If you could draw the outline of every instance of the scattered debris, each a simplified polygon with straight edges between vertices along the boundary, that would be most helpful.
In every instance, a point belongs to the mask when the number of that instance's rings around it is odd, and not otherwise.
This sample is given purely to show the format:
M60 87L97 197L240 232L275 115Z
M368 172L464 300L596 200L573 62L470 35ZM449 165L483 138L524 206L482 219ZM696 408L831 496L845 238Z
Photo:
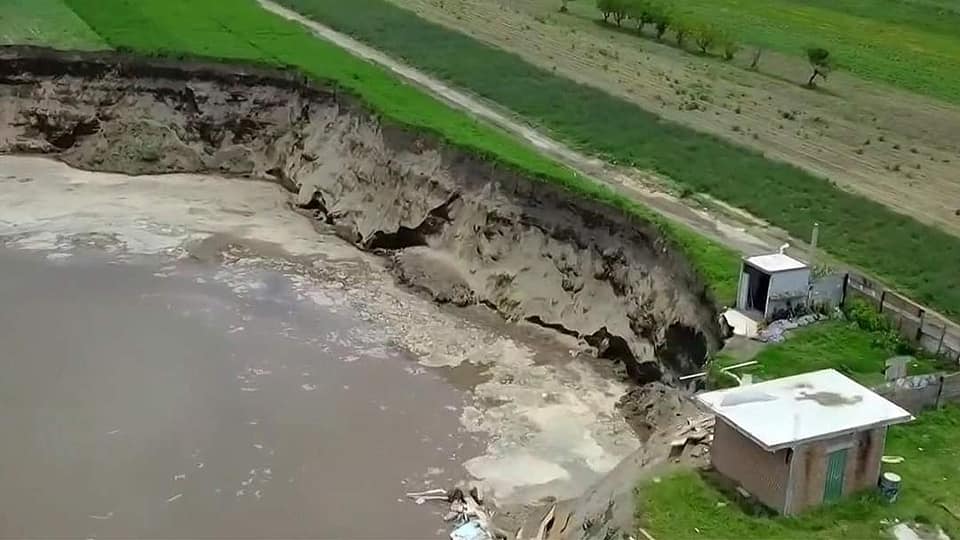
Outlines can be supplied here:
M897 464L905 462L905 458L901 456L892 456L884 455L881 459L882 463L889 464Z
M486 531L481 526L478 521L471 521L462 525L453 531L450 535L450 540L485 540L490 538Z
M707 453L706 445L713 441L713 430L715 422L715 416L704 416L697 419L687 419L687 424L678 430L675 438L670 441L670 450L669 457L675 459L683 455L686 450L690 457L697 458L705 456ZM699 447L704 445L704 449Z
M450 540L495 540L507 538L507 535L497 532L491 521L493 514L492 510L484 507L484 498L480 486L472 486L466 495L460 487L448 490L438 488L419 492L412 492L406 493L407 497L413 499L416 504L423 504L428 501L442 501L450 503L449 510L443 517L444 521L453 523L456 527L450 534Z
M785 340L787 331L806 326L821 320L821 316L817 314L810 314L792 319L783 319L772 322L764 328L759 331L757 336L760 341L771 343L779 343Z

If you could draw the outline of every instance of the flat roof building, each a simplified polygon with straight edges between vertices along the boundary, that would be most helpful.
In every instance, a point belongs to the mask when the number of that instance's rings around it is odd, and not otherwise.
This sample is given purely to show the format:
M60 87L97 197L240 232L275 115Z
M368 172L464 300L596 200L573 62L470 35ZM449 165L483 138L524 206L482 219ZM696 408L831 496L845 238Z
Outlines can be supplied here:
M715 431L711 449L711 461L717 471L735 481L766 505L784 514L792 514L825 502L832 502L852 493L877 487L887 426L912 420L910 413L833 369L827 369L740 387L698 394L694 399L716 414Z

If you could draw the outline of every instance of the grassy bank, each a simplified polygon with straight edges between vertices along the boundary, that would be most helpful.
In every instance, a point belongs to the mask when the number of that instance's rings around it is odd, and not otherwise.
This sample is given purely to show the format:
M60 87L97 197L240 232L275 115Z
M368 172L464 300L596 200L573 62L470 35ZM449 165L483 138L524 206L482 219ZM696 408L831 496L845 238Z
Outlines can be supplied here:
M107 47L102 39L93 31L68 7L60 0L3 0L0 4L0 45L9 44L19 44L42 45L65 49L74 49L93 50Z
M735 295L738 255L725 247L703 238L687 228L664 220L658 215L603 186L575 174L501 131L481 123L398 80L383 70L315 37L300 26L264 11L252 0L137 0L65 0L66 4L112 47L129 49L148 54L185 54L258 61L276 65L293 66L318 79L331 82L359 97L389 120L437 135L447 141L509 166L522 170L535 178L559 184L578 195L602 201L640 219L654 222L682 248L721 301L729 301Z
M960 538L960 520L942 507L941 502L955 512L960 512L960 450L955 441L960 440L960 407L956 405L925 413L912 423L890 427L884 454L904 456L904 463L883 466L903 476L904 484L899 500L890 506L868 494L791 518L786 518L748 512L738 505L735 496L712 482L710 476L694 471L677 472L655 483L638 486L636 499L638 524L656 538L763 539L890 539L887 530L895 520L929 523L942 527L952 538Z
M843 260L870 270L920 301L952 315L960 315L960 290L955 285L955 268L960 267L960 240L862 197L838 189L831 182L782 163L772 161L755 152L663 120L633 104L530 65L518 57L417 17L414 13L380 0L355 0L346 10L338 0L281 0L286 5L352 35L460 86L501 104L542 125L573 144L609 160L655 170L696 191L704 192L759 216L801 238L807 238L814 222L821 223L821 246Z
M872 386L883 382L885 363L887 359L898 354L897 347L886 334L861 329L854 323L844 320L829 320L793 331L783 343L772 344L763 349L753 359L759 364L735 371L739 373L752 373L756 379L766 380L823 369L832 368L842 372L864 385ZM935 372L940 367L936 361L928 358L919 358L909 366L909 375ZM721 358L717 359L721 365L733 365L737 360Z

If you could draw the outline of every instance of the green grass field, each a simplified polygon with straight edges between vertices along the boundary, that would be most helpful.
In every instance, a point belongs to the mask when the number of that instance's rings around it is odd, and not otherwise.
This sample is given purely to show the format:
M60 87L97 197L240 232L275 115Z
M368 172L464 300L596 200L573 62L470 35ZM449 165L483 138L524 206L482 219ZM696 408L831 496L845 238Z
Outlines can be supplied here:
M128 49L148 54L184 54L255 61L284 66L293 66L316 78L336 85L359 97L388 120L435 134L447 141L510 167L519 169L540 180L556 183L577 194L604 202L642 220L654 222L684 251L721 302L728 302L734 297L739 256L735 252L709 240L680 225L668 222L648 209L617 194L610 189L575 174L501 131L479 122L398 80L383 70L315 37L300 26L263 11L251 0L64 0L66 4L111 47Z
M918 300L951 315L960 315L960 288L956 287L956 268L960 268L960 239L893 212L880 204L839 189L826 179L817 177L791 166L766 159L761 154L663 120L638 106L528 64L516 56L427 21L384 0L354 0L348 10L337 0L280 0L284 4L354 36L442 78L496 102L537 123L584 150L616 162L654 170L694 190L704 192L761 217L802 239L808 237L814 221L821 224L821 246L842 260L869 270Z
M884 379L883 373L887 359L898 354L893 345L878 333L861 329L854 323L843 320L829 320L793 331L783 343L773 344L760 351L753 359L757 361L757 365L737 370L737 373L752 373L757 379L765 380L793 375L816 370L831 368L839 370L862 384L870 386L882 383ZM936 372L940 366L935 360L927 358L919 358L909 366L909 375ZM721 355L718 359L720 365L731 365L739 361L725 358Z
M854 74L955 103L960 102L960 3L925 0L845 0L841 2L826 0L689 0L678 4L678 9L700 19L714 21L745 43L761 45L795 56L803 56L806 46L819 45L829 49L841 68Z
M941 527L953 538L960 538L960 520L939 505L944 503L954 512L960 512L960 444L960 407L953 405L940 410L923 413L916 422L890 427L884 454L905 457L904 463L883 467L902 475L904 482L899 500L892 506L866 495L790 518L751 514L741 509L731 494L718 487L705 476L695 471L675 472L660 481L639 486L636 495L638 525L658 539L688 539L699 538L715 540L737 539L796 540L822 539L836 540L887 539L891 537L887 531L895 519L933 524Z
M42 45L65 49L84 49L89 50L100 49L106 46L102 39L94 32L68 7L60 0L2 0L0 4L0 44L21 44Z

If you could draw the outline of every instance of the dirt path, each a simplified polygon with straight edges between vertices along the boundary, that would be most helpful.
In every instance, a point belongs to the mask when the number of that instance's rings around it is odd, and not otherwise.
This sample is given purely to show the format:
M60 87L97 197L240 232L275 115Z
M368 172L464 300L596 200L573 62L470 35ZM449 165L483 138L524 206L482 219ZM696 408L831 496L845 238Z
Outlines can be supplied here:
M634 199L654 209L671 220L686 224L700 233L746 253L760 253L782 242L776 235L749 229L747 224L717 217L701 209L691 207L672 195L651 188L652 175L638 171L625 172L614 169L602 161L583 154L511 117L509 112L450 86L424 73L402 63L348 36L307 18L269 0L257 0L264 9L310 28L316 35L341 47L365 59L388 69L403 78L419 86L448 103L472 114L520 137L538 149L579 172L610 185Z
M757 72L745 69L752 51L747 50L730 63L682 52L668 39L663 43L637 36L633 30L618 31L597 25L593 2L571 3L569 15L556 14L556 2L549 0L450 0L440 3L430 0L389 0L422 17L522 57L526 61L583 84L596 87L672 121L757 150L771 158L787 162L835 181L839 186L882 203L895 210L955 234L960 234L960 217L956 214L960 193L956 163L960 152L954 132L960 123L960 108L870 82L837 71L817 93L800 85L809 70L805 62L767 51Z

